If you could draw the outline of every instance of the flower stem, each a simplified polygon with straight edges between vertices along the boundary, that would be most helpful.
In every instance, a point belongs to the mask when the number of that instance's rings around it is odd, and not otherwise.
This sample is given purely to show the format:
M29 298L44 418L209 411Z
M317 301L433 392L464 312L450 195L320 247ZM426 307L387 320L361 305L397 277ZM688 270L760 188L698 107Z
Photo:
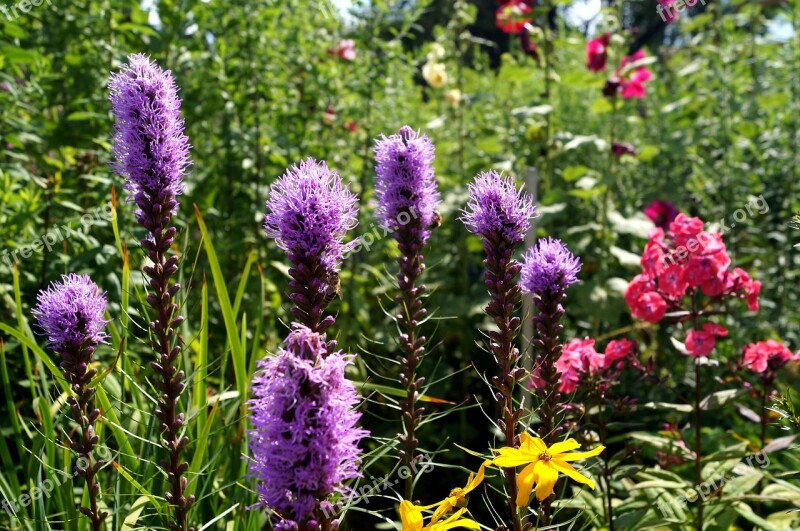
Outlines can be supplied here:
M605 485L605 490L604 494L606 505L605 509L607 518L609 531L615 531L613 512L611 487L610 483L611 479L610 456L608 452L603 452L603 466L602 473ZM599 419L598 423L599 439L601 445L606 446L607 433L606 430L606 421L604 417L605 409L603 403L603 396L598 393L598 415Z
M537 413L542 422L540 430L540 436L548 447L554 443L556 437L561 430L556 420L560 409L559 375L555 364L561 354L562 346L560 342L560 337L563 327L559 322L565 312L561 303L565 298L565 294L560 293L546 293L534 297L534 302L539 312L534 318L535 336L532 342L533 347L539 354L537 358L537 364L540 379L545 383L539 390L540 403ZM546 526L550 525L552 508L550 498L546 498L542 503L542 524Z
M493 318L499 330L490 332L490 348L500 367L500 375L494 377L492 381L497 390L496 397L501 404L502 410L498 424L504 433L507 446L516 447L516 427L523 413L522 409L514 406L514 388L517 380L524 375L524 369L518 368L519 350L514 347L514 340L521 325L520 319L513 314L521 303L521 290L516 281L521 266L512 258L512 249L503 245L501 240L493 241L486 239L484 245L487 257L484 261L486 268L486 284L490 290L491 300L486 309L486 313ZM515 467L503 468L509 495L509 513L514 531L521 531L522 528L516 505L517 492Z
M97 499L101 487L95 481L95 476L105 463L102 459L92 463L92 452L98 441L94 431L94 423L100 415L100 410L95 408L93 397L96 389L87 386L98 370L92 368L86 368L94 350L93 346L85 344L79 347L77 352L64 351L60 353L62 358L61 368L66 378L77 397L69 396L67 401L73 415L81 427L81 437L79 441L69 440L70 448L77 453L86 468L75 466L75 472L84 478L89 500L89 507L80 507L80 512L90 518L93 531L98 531L102 530L102 524L108 513L99 511Z
M702 476L701 447L701 412L700 408L701 402L701 394L700 381L701 375L700 366L697 360L695 360L695 450L696 454L695 459L695 467L696 483L699 489L703 481ZM703 500L698 498L697 521L697 526L698 530L703 530Z
M396 318L401 332L400 340L403 353L400 360L402 365L400 380L406 391L406 399L401 402L404 433L399 437L403 445L402 455L403 465L410 470L414 461L414 457L419 441L414 434L421 421L424 408L417 408L418 390L424 383L424 377L417 377L417 370L425 349L426 337L418 335L418 325L428 312L422 307L422 295L427 288L423 285L417 286L417 282L425 267L422 262L421 245L417 236L418 223L406 226L397 231L397 238L401 255L397 260L400 270L397 276L400 293L395 299L402 307ZM414 476L409 475L405 482L404 499L412 501Z
M172 244L176 228L169 225L170 219L169 208L162 208L171 198L154 196L150 205L140 204L143 214L139 219L150 234L140 242L154 265L143 268L155 293L147 295L147 301L157 314L157 319L150 323L152 347L160 358L150 365L160 378L155 384L161 393L158 397L155 415L161 421L162 445L167 450L168 460L161 460L160 464L167 474L169 487L165 494L166 501L174 508L173 520L168 523L172 531L188 531L188 511L194 501L194 496L184 496L188 481L183 475L190 465L181 458L182 451L189 441L187 435L181 435L185 421L184 414L178 411L180 395L185 386L183 382L185 374L178 367L181 350L177 330L183 318L177 314L177 304L173 301L181 285L171 283L170 278L178 269L178 259L175 255L167 258L166 254Z
M701 424L701 403L702 399L701 390L701 371L698 357L694 360L695 370L695 398L694 411L695 445L695 475L697 489L703 484L702 472L702 458L701 443L702 439ZM694 330L699 330L698 315L695 293L691 295L692 306L691 311ZM703 530L703 499L698 499L696 526L699 531Z

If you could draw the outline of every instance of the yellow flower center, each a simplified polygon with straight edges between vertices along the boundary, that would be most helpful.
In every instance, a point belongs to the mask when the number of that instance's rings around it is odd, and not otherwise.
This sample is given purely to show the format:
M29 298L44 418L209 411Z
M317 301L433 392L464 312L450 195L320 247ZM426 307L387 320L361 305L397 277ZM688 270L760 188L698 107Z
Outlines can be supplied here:
M466 506L466 494L462 488L455 488L450 491L449 497L456 498L456 507L462 508Z
M540 453L538 457L538 460L547 462L551 460L552 458L551 454L550 454L546 451L541 453Z

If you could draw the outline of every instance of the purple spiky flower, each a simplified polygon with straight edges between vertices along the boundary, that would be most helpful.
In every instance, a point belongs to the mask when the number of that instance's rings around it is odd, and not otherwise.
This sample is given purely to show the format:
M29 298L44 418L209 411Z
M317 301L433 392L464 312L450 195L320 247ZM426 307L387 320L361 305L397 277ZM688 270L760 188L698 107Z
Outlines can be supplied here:
M112 109L116 119L114 140L115 170L127 180L126 188L139 208L137 216L142 224L150 218L147 214L152 203L158 203L164 211L174 216L178 207L177 197L184 192L183 177L190 164L188 139L184 133L184 123L180 116L181 101L178 95L178 89L170 71L165 71L143 54L133 54L118 73L112 75L109 84Z
M502 177L494 171L480 173L469 187L469 201L460 218L471 232L485 239L502 240L506 245L513 246L520 244L530 228L530 221L535 215L535 209L531 196L517 188L511 176Z
M574 256L560 240L547 237L540 240L530 249L526 253L524 257L524 263L521 274L521 281L523 292L542 295L546 293L554 294L559 292L563 293L568 287L578 281L577 274L581 268L580 260Z
M436 209L440 202L440 195L437 188L433 166L434 154L434 145L426 135L416 132L408 126L403 126L398 133L387 137L385 135L378 139L374 148L377 174L375 191L378 202L377 214L382 226L395 231L406 225L419 226L418 240L423 246L430 235L430 228L438 216Z
M259 362L259 370L253 379L254 398L250 400L250 418L254 429L250 433L250 475L258 481L259 505L269 508L281 516L277 529L294 529L300 531L319 531L321 523L329 518L323 505L332 493L346 493L345 481L360 476L359 468L361 453L357 445L368 433L356 425L361 415L356 409L359 401L354 385L345 378L345 370L353 358L339 351L329 353L325 338L302 325L296 324L278 353Z
M105 342L107 335L105 331L106 320L104 316L106 305L105 296L88 276L71 273L62 277L61 282L52 283L48 289L39 292L37 296L37 304L32 313L36 317L38 326L47 338L49 347L58 352L63 350L80 348L84 344L94 345Z
M436 210L440 200L432 164L434 159L434 146L430 138L404 125L397 134L379 137L374 148L376 165L376 182L375 191L378 201L377 216L382 226L391 231L399 249L397 280L400 292L394 299L401 308L395 317L401 332L400 343L403 353L399 357L401 368L400 381L406 391L406 397L401 403L404 432L399 436L403 444L402 457L405 466L410 467L418 444L415 432L421 421L424 410L416 406L418 391L425 379L417 375L417 369L425 353L426 338L420 335L419 325L428 313L423 307L423 295L427 287L417 283L424 269L422 250L429 238L433 229L441 224L441 217ZM412 500L414 477L406 478L404 499Z
M89 501L89 507L80 507L80 512L90 518L93 531L99 531L108 513L100 511L98 507L99 486L95 481L95 475L105 465L103 460L93 461L92 453L99 440L93 426L100 415L100 410L94 407L95 388L88 386L98 369L91 367L95 347L108 337L104 331L107 321L104 317L106 306L105 295L87 275L62 275L62 281L52 283L48 289L39 292L36 305L32 312L37 321L37 326L48 341L48 346L58 353L61 359L59 366L74 395L69 395L66 400L74 419L81 428L80 439L72 439L68 436L68 445L79 457L83 466L74 466L74 472L84 478Z
M290 299L296 304L290 311L298 321L316 332L322 333L335 321L331 315L323 319L323 312L333 296L339 294L339 269L343 255L353 249L357 242L344 243L346 233L357 224L358 201L335 171L331 170L324 161L318 162L309 158L292 167L271 185L264 225L266 236L275 239L277 246L286 252L293 266L289 272L292 277Z
M549 238L539 240L525 255L521 273L521 287L523 291L531 294L538 313L533 317L534 331L532 342L535 358L534 371L538 376L540 386L536 389L539 400L539 405L535 413L541 421L539 434L548 446L552 445L559 437L562 430L563 407L559 390L560 375L556 367L556 362L561 355L563 342L560 337L563 330L560 320L565 313L563 303L566 299L566 289L578 281L577 274L582 266L579 261L560 240ZM542 521L544 525L549 525L551 517L551 503L549 498L542 503Z
M490 349L500 367L500 374L491 379L496 389L495 396L502 408L498 424L504 434L507 446L515 446L517 438L517 425L524 412L514 404L514 390L516 383L525 375L525 370L517 366L520 354L515 342L521 323L520 318L515 314L521 302L521 291L517 280L521 266L513 256L530 227L530 219L536 214L532 198L517 188L512 178L508 177L503 178L494 171L478 174L469 188L469 201L460 218L469 230L482 238L486 257L483 262L486 269L485 282L491 299L485 310L494 321L499 331L491 333ZM522 525L516 510L516 474L514 468L506 468L504 472L509 494L508 505L510 529L521 531Z
M143 54L134 54L109 81L110 99L115 119L114 151L116 172L126 179L126 187L137 206L136 219L148 232L139 242L154 265L143 267L152 291L146 299L157 315L149 325L151 346L159 358L150 364L158 378L156 384L160 391L154 413L160 421L163 434L160 440L170 459L159 461L166 472L169 486L164 496L175 512L168 526L174 531L186 531L191 529L188 525L188 511L194 501L194 496L184 496L188 481L183 475L189 465L182 458L182 452L190 440L183 433L185 418L180 409L180 395L185 386L183 382L185 375L179 368L181 346L177 331L182 320L174 299L181 287L170 280L178 269L178 256L167 256L177 230L171 221L178 208L178 196L184 192L183 178L189 164L189 146L180 114L180 101L177 87L170 72L165 71Z

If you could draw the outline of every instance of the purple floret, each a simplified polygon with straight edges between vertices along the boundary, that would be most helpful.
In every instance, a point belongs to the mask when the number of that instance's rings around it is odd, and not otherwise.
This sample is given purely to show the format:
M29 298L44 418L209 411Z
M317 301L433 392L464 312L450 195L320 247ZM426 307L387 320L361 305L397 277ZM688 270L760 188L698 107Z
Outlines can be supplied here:
M530 227L530 219L535 216L535 207L529 194L517 189L513 180L510 176L502 177L494 171L478 174L473 183L469 185L469 201L460 218L471 232L487 239L500 239L511 246L521 243Z
M123 66L119 72L112 75L109 84L112 109L116 119L114 140L115 170L127 180L126 188L139 208L147 210L146 205L158 203L171 214L175 213L178 205L177 196L184 192L183 178L190 163L188 138L184 135L184 123L180 116L181 101L178 96L178 89L170 71L165 71L143 54L134 54L129 57L129 64Z
M580 260L574 256L560 240L547 237L539 239L536 244L525 253L521 274L521 287L524 292L538 295L563 293L571 285L578 281L577 274L581 268Z
M287 252L294 263L311 260L321 262L330 273L337 269L344 254L351 250L356 242L345 244L343 240L347 231L355 227L357 223L357 197L349 191L336 172L328 168L327 163L309 158L288 169L285 174L272 184L266 208L264 227L267 236L275 239L278 247Z
M36 319L39 327L47 338L49 346L55 351L76 350L81 346L94 345L104 342L107 337L104 329L107 322L104 317L106 306L105 295L87 275L68 274L63 276L61 282L53 282L48 289L40 291L37 297L37 304L32 312Z
M254 397L250 402L250 415L253 428L250 433L250 449L252 456L249 474L257 480L260 504L273 510L286 519L305 524L313 519L320 503L333 493L345 493L344 481L360 476L359 468L361 453L357 444L368 433L356 425L361 415L355 409L359 401L355 387L345 376L346 366L352 362L352 357L341 352L328 353L324 337L301 325L296 325L277 354L261 360L253 382ZM293 529L287 521L285 529Z
M434 145L426 135L416 132L408 126L403 126L397 134L378 139L374 148L375 154L377 179L375 189L379 205L376 214L383 226L393 231L415 219L419 219L419 223L423 229L421 236L424 243L430 235L428 227L432 225L437 216L435 210L440 203L440 195L438 191L432 164L434 159Z

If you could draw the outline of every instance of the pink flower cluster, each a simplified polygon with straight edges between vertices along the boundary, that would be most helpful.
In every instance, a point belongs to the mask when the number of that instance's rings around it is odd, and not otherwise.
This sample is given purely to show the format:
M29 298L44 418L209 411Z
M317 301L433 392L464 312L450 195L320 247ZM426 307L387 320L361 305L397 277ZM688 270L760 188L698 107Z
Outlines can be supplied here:
M788 348L777 340L771 339L754 343L748 345L744 348L743 365L755 372L761 373L778 370L791 361L800 361L800 352L794 353Z
M556 367L560 375L560 381L559 392L568 394L576 391L586 376L598 376L608 379L613 378L629 363L633 366L639 365L635 352L635 343L625 339L609 341L603 353L597 352L595 348L595 340L588 337L582 340L574 339L563 346L562 354L556 362ZM530 383L532 388L541 388L544 384L537 371L533 372Z
M758 298L761 288L761 282L752 280L746 272L738 267L730 271L731 261L721 235L704 231L704 222L696 217L689 217L681 213L670 223L668 233L660 228L654 228L646 245L641 260L643 271L630 282L625 295L626 302L631 309L633 316L652 323L660 322L668 310L679 310L685 294L699 290L708 297L719 298L730 296L746 299L749 311L758 311Z
M642 99L646 93L645 83L652 79L652 74L645 66L637 63L647 58L644 50L640 49L635 52L631 55L623 57L613 79L616 78L619 85L619 92L623 98L627 99L634 98Z
M614 97L618 94L626 99L637 98L644 98L646 91L645 83L652 79L652 74L645 65L641 64L646 57L644 50L640 49L632 54L623 57L618 68L606 83L603 89L603 94L608 97ZM587 69L593 72L600 72L606 69L610 39L610 33L604 34L588 41L586 47L586 63Z

